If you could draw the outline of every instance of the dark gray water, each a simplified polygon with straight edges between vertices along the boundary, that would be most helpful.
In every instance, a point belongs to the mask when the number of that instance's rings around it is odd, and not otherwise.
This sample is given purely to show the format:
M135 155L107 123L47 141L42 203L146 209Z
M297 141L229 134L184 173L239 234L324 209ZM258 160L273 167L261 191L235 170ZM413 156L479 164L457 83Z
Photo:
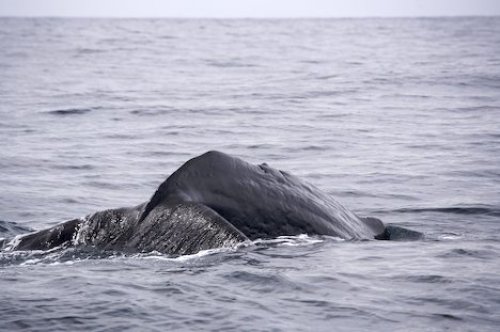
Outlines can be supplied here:
M350 241L302 236L257 242L252 246L226 249L173 259L159 254L122 255L72 249L50 252L0 253L0 330L74 331L173 330L322 331L398 330L413 331L498 331L500 314L500 18L284 20L173 20L1 19L0 24L0 219L39 229L102 209L135 205L147 200L166 177L188 159L213 148L291 172L327 192L354 211L426 233L426 240L412 242ZM0 222L0 237L20 233L7 222Z

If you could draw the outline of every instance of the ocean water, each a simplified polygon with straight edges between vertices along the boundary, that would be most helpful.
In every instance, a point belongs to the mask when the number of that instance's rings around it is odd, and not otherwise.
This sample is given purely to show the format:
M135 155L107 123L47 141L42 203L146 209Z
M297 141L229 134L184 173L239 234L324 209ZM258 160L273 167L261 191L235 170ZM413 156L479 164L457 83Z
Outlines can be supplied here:
M425 240L404 242L370 241L344 241L333 238L300 236L258 241L250 245L216 250L175 258L153 253L129 255L72 249L43 252L0 252L0 330L63 331L163 331L170 330L313 331L498 331L500 316L500 17L478 18L381 19L235 20L0 18L0 237L12 236L25 227L40 229L102 209L139 204L149 199L158 185L185 161L208 150L218 150L293 173L330 194L356 213L424 232Z

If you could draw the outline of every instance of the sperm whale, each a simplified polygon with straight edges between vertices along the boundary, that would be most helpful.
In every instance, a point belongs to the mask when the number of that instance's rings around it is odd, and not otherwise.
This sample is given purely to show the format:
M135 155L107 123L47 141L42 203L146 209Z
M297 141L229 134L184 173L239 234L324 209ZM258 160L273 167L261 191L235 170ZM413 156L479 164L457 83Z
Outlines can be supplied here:
M286 172L275 169L266 164L254 165L234 156L216 151L209 151L186 162L161 184L149 201L134 207L114 209L97 212L84 218L71 220L50 228L17 237L11 246L12 250L45 250L64 245L71 246L86 245L101 249L129 252L143 252L156 251L172 255L192 254L202 250L230 246L243 242L260 238L270 238L303 234L336 236L345 239L369 239L390 240L404 238L411 239L420 238L420 233L395 226L386 226L378 218L360 217L346 208L329 195L312 185Z

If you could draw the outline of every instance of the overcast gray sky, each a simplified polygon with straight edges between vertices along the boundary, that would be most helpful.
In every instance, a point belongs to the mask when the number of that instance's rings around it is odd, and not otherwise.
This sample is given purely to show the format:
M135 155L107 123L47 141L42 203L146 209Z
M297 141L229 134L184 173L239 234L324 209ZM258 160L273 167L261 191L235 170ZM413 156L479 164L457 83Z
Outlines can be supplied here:
M109 17L343 17L376 16L437 16L500 15L500 0L346 0L342 1L334 0L78 0L0 0L0 16L60 16Z

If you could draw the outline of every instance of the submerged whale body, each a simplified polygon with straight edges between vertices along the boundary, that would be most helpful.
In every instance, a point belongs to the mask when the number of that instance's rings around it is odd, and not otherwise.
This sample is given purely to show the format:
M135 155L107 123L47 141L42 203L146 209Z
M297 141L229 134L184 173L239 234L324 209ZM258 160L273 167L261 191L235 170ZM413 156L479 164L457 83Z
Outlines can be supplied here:
M45 250L64 245L74 246L86 245L105 250L115 250L129 252L143 252L156 251L172 255L190 254L207 249L230 246L249 240L299 234L336 236L345 239L377 239L418 238L420 233L393 226L386 226L377 218L361 218L315 187L285 172L272 168L266 164L254 165L232 156L216 151L211 151L188 161L163 182L149 201L136 207L105 210L81 219L70 220L54 227L19 237L10 242L12 250Z

